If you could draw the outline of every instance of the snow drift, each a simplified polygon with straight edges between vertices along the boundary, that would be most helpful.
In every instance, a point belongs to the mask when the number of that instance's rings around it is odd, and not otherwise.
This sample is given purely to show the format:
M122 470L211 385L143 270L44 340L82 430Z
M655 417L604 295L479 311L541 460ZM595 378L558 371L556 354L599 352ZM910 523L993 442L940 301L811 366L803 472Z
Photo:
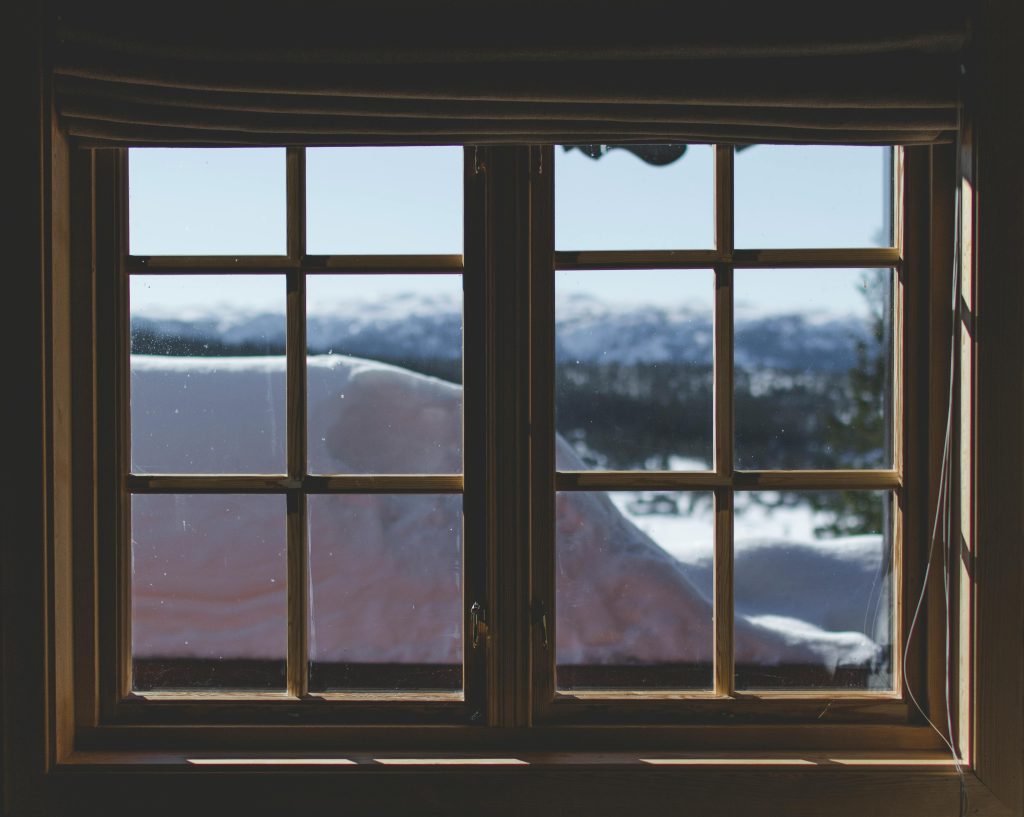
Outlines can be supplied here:
M309 506L313 660L326 662L449 663L461 661L461 497L421 495L312 496ZM133 501L133 648L136 658L280 658L285 653L285 499L278 495L136 496ZM570 664L633 664L712 661L712 608L707 592L710 565L681 563L644 534L601 493L567 493L558 497L558 661ZM135 355L132 359L132 465L137 473L282 473L285 468L285 374L283 358L176 358ZM325 354L308 359L308 460L313 473L450 473L460 471L461 388L455 385L368 360ZM871 667L883 654L854 612L830 609L818 590L806 612L787 578L823 554L797 548L785 558L770 558L768 542L754 548L737 547L737 563L750 558L763 592L753 594L756 607L739 611L736 622L737 661L756 665L803 664L833 670L838 666ZM868 580L879 566L859 550L844 558L842 549L831 558L837 583ZM571 447L558 440L558 467L582 467Z

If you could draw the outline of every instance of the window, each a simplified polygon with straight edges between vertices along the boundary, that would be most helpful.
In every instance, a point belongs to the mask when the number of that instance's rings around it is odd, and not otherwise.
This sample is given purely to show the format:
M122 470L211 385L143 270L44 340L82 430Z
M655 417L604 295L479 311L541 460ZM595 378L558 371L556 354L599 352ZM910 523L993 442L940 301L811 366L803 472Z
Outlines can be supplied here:
M224 700L332 703L344 719L467 722L480 706L478 640L464 637L465 615L480 619L479 548L465 548L466 531L479 530L478 511L464 502L463 359L463 153L461 148L270 149L249 150L134 150L127 153L127 247L119 283L130 320L118 329L126 387L117 435L125 458L120 464L127 493L110 497L119 506L132 542L119 580L129 588L130 608L123 620L122 709L181 700L222 707ZM469 371L465 392L479 389L479 372Z
M919 444L906 422L904 335L918 331L903 303L909 268L900 239L905 196L900 151L888 148L569 145L515 150L465 148L143 149L110 156L105 176L124 227L100 285L114 297L106 339L118 364L100 372L100 398L109 398L99 511L112 578L101 593L100 663L118 668L102 678L99 692L111 724L293 723L584 726L658 722L682 728L721 721L911 724L901 684L907 597L921 552L912 492L905 490L904 451Z
M119 443L104 420L121 409L114 360L127 360L127 304L105 275L118 268L123 197L112 147L127 144L291 143L295 139L383 142L439 138L595 142L588 115L630 138L721 138L889 140L908 144L896 180L903 193L896 217L902 291L897 310L903 384L901 550L903 605L921 581L922 531L938 488L949 328L960 345L953 473L962 483L954 522L955 630L948 672L972 811L1020 811L1020 576L1021 412L1020 275L1020 107L1004 103L1020 87L1010 5L996 3L968 15L973 47L966 52L961 5L873 14L854 7L838 41L824 27L792 28L793 15L697 14L675 37L649 15L581 19L573 11L489 27L474 18L474 37L462 38L439 7L396 29L390 7L384 25L320 25L309 15L272 17L227 15L197 30L192 16L169 13L163 21L58 8L58 15L15 15L17 61L29 70L15 102L14 251L8 282L10 425L15 430L8 546L0 549L2 790L0 798L12 813L125 813L288 810L318 813L343 802L352 813L462 812L521 813L545 804L552 812L678 811L680 803L711 813L829 809L838 814L938 814L954 810L958 785L930 728L875 696L800 712L797 699L739 696L719 716L680 700L665 700L687 717L673 724L662 713L648 720L631 700L578 699L607 723L531 722L531 639L540 640L544 610L525 607L532 599L528 470L496 467L485 450L479 482L465 463L465 505L478 484L492 524L484 531L487 639L482 662L488 695L480 719L467 726L426 724L426 713L363 729L346 702L303 702L316 716L312 728L283 700L152 699L126 707L118 614L130 609L110 542L131 543L122 518L110 514L110 487L127 492L107 458ZM482 149L470 186L465 265L467 321L483 313L482 344L466 344L466 368L483 361L486 399L466 415L484 417L495 447L515 455L503 465L529 463L528 348L520 327L554 326L554 294L536 305L515 270L542 268L554 225L529 216L556 208L545 187L557 154L511 146ZM945 723L941 571L933 570L912 653L901 665L934 721ZM639 521L671 517L672 499L659 490L636 497ZM964 236L961 305L948 315L954 235ZM501 769L465 764L436 773L427 760L468 756L471 761L516 761ZM395 41L413 69L380 66ZM556 50L557 72L536 58ZM886 269L892 259L876 258L865 269ZM286 48L312 36L321 47ZM479 103L482 87L503 98Z

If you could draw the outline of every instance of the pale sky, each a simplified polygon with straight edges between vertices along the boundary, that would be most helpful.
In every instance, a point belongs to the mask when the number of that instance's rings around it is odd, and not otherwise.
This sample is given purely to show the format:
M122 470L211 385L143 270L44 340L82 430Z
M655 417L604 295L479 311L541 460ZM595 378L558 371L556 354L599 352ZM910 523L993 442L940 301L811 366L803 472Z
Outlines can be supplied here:
M204 149L131 149L130 154L130 251L135 254L283 254L285 250L285 150L280 148ZM307 151L307 250L311 253L460 253L462 245L462 149L457 147L405 147L401 148L318 148ZM736 246L742 248L877 246L888 243L889 148L832 146L757 146L738 152L735 165ZM679 161L664 167L652 167L626 151L614 150L597 160L556 146L556 245L558 249L684 249L713 247L713 150L696 144ZM158 281L155 276L138 279L132 289L134 314L189 315L221 303L240 310L283 311L284 281L280 276L212 277ZM859 270L737 272L737 311L756 307L757 312L791 311L804 305L819 312L861 312L864 302L854 294L864 273ZM711 306L707 275L670 271L559 276L559 292L585 291L608 300L662 303L663 298ZM327 280L317 285L324 299L418 292L451 292L451 282L418 275L389 279L379 275L350 277L336 287Z

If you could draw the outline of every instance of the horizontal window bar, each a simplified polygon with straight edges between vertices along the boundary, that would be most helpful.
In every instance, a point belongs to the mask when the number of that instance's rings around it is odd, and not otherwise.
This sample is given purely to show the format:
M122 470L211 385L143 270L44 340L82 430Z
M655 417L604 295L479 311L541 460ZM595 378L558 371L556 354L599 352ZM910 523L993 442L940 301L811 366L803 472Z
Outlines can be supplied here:
M731 260L734 266L751 267L773 267L777 266L806 267L877 267L894 266L901 262L900 250L894 248L856 248L852 249L780 249L764 250L750 249L734 250Z
M305 256L301 260L280 256L126 256L125 269L130 274L218 274L226 272L242 271L248 274L279 273L300 270L308 274L327 273L390 273L407 274L462 273L464 268L463 255L369 255Z
M309 476L296 480L283 476L181 475L134 475L127 476L127 489L133 493L286 493L290 491L312 494L346 493L462 493L464 480L462 475L361 475Z
M556 472L555 485L556 491L571 491L662 488L683 490L728 487L730 483L729 478L713 472L617 471L588 471L584 472Z
M734 473L733 485L738 490L775 489L783 490L788 489L812 490L817 489L887 489L902 487L902 475L896 470L851 470L839 471L793 470L791 471L738 471Z
M555 252L555 268L561 270L669 269L705 268L720 264L729 264L740 267L879 267L896 266L902 261L900 251L895 248L855 248L851 249L818 249L736 250L732 252L711 250L692 250L686 251L664 250Z
M364 272L384 273L393 272L405 274L416 273L462 272L464 267L463 255L359 255L305 256L302 267L311 274L322 271L336 273L349 271L357 273Z
M420 692L413 690L408 692L374 691L347 693L311 693L302 698L282 692L256 692L252 690L162 690L131 694L125 701L130 705L130 701L161 702L200 702L243 702L250 703L265 702L271 704L282 702L294 704L308 701L315 705L319 702L347 702L368 704L433 702L460 703L464 701L464 695L461 691L445 692Z
M634 251L559 251L555 253L555 267L559 270L607 270L624 269L707 268L726 260L725 254L715 250L689 250L683 251L661 250L638 250Z
M732 487L738 490L779 489L885 489L902 487L902 479L899 472L886 470L813 471L736 471L732 478L712 472L611 471L557 472L555 480L557 491L609 490L646 490L650 489L691 490Z
M282 256L239 256L127 256L123 265L128 274L219 274L237 271L252 274L289 272L299 268L299 261Z
M757 690L721 696L711 691L661 690L595 689L587 690L559 691L555 697L560 700L619 700L623 701L642 700L654 701L661 700L683 700L733 703L738 702L748 703L759 702L766 703L792 701L830 703L841 703L861 701L902 701L900 694L889 690L848 690L833 689L811 690Z

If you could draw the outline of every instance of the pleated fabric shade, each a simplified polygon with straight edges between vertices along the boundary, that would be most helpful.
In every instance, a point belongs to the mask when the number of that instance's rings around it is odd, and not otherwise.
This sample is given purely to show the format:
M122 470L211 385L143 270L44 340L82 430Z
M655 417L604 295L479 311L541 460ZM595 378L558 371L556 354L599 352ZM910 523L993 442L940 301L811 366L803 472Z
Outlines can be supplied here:
M661 1L512 3L472 4L460 0L331 4L282 1L271 4L145 7L141 3L115 11L69 5L55 12L51 53L56 103L63 127L78 143L90 146L171 145L319 145L496 143L649 142L924 144L950 140L955 132L968 23L962 2L861 2L840 7L794 0L771 3L738 2L689 7Z

